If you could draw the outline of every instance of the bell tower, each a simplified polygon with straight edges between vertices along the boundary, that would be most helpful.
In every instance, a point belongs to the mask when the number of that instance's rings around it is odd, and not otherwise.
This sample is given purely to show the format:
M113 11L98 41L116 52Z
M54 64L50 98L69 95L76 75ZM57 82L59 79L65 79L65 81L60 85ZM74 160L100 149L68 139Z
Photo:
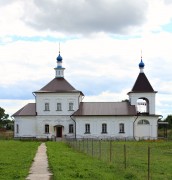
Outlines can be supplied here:
M145 63L144 65L142 58L142 56L139 65L140 72L132 89L128 94L129 96L129 100L131 104L131 105L135 105L137 108L137 112L141 114L154 115L155 115L155 96L157 92L156 90L155 92L151 85L144 72Z

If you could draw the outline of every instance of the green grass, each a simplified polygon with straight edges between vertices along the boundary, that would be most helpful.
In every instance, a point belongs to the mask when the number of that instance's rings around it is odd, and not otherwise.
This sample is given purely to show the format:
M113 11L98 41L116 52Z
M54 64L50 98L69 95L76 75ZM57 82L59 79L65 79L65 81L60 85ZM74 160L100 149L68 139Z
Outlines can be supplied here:
M104 162L113 164L117 168L125 171L121 173L128 173L128 178L132 176L137 179L147 179L148 175L148 145L150 148L150 178L158 180L163 179L167 179L172 180L172 142L166 142L162 141L156 142L149 141L147 142L143 141L139 142L121 142L113 141L110 145L110 141L87 141L87 139L84 143L83 141L73 142L71 145L76 149L81 152L83 152L89 155L100 159ZM125 154L124 145L125 144L126 152ZM125 156L126 158L126 164L125 161ZM124 169L126 165L126 170ZM123 177L123 174L120 175Z
M138 142L121 142L113 141L110 145L110 141L78 141L73 143L74 149L70 147L65 142L46 142L50 168L53 174L53 179L68 180L86 179L91 180L128 180L140 180L147 179L148 171L147 172L148 164L148 145L150 148L150 179L155 180L172 180L172 142L166 142L162 141L156 142L144 142L146 141ZM25 179L27 176L38 146L41 142L25 141L18 141L8 140L10 141L0 140L0 180L6 180ZM124 147L124 143L126 148L126 163L125 165Z
M111 164L106 163L99 160L78 152L69 147L68 146L67 144L60 142L48 142L46 143L48 151L47 154L48 154L49 164L50 168L53 173L53 179L56 180L60 179L61 180L75 180L79 179L90 180L108 180L137 179L134 172L130 172L122 170L118 168Z
M0 140L0 180L9 180L22 179L24 180L28 174L29 170L36 152L37 150L37 148L40 143L36 142L28 142L9 140L10 141Z

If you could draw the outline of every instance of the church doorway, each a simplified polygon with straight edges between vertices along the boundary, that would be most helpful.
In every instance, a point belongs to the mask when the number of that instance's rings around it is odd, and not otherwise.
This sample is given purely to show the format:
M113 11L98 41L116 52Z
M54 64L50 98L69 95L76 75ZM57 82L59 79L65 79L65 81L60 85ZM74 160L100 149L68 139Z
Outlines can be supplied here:
M55 126L56 132L56 137L58 138L62 138L62 136L63 126Z

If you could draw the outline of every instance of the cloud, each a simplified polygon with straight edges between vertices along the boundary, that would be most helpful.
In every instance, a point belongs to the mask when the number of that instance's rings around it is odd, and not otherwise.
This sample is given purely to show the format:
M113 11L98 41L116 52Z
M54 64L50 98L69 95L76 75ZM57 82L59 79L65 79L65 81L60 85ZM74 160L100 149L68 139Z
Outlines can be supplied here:
M7 99L0 99L0 108L1 106L4 110L5 108L5 113L10 115L10 116L26 105L28 103L34 103L34 99L21 100Z
M128 33L129 29L133 28L142 24L146 21L146 16L148 5L146 0L134 1L136 0L122 0L124 1L118 0L77 0L73 1L65 0L54 0L50 1L46 0L35 0L24 5L28 7L27 8L22 18L25 23L36 29L40 31L44 30L48 30L66 33L69 34L87 34L100 32L115 33Z

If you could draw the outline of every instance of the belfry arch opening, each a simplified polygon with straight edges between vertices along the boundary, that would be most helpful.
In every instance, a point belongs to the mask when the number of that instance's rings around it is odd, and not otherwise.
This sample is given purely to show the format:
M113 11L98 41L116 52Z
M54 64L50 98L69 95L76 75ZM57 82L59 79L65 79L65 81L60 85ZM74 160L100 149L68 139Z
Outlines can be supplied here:
M144 114L142 113L149 114L149 100L145 98L139 98L137 101L137 112L139 113L141 113Z

